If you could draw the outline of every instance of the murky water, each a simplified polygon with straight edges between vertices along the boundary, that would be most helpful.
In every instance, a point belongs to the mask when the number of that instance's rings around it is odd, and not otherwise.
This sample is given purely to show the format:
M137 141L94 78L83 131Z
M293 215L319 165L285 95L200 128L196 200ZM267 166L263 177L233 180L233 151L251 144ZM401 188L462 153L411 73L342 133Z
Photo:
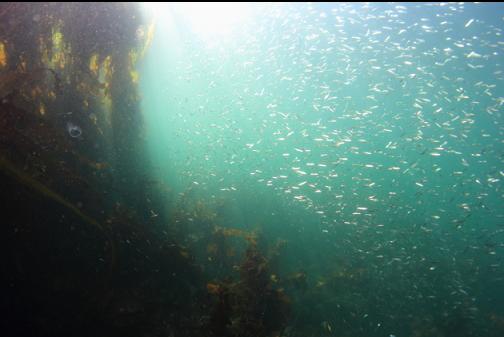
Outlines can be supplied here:
M126 32L113 25L115 6L104 9L105 31L114 31L109 40L87 35L51 18L52 51L39 68L55 69L56 75L34 69L33 75L13 75L5 68L0 93L8 99L16 83L31 88L44 85L57 99L39 105L39 96L3 102L10 117L17 107L49 116L62 140L33 142L50 152L54 143L63 144L40 161L49 168L77 153L68 169L54 172L85 177L103 201L94 205L94 194L83 195L79 179L72 185L45 183L44 174L22 173L1 161L4 175L42 195L70 215L70 221L92 223L100 238L95 253L79 235L71 239L111 268L95 272L109 280L89 292L108 300L86 303L90 308L102 306L97 316L72 325L65 331L90 321L95 331L146 336L369 336L403 337L500 336L504 333L504 210L503 204L504 154L504 6L500 4L447 3L379 4L155 4L138 6ZM4 56L18 53L7 38L0 42L0 66ZM80 94L58 93L56 86L60 81ZM11 137L35 139L28 126ZM59 329L36 322L35 327L58 334ZM22 258L11 267L23 278ZM80 68L65 55L75 55L83 60ZM67 42L73 32L78 38Z

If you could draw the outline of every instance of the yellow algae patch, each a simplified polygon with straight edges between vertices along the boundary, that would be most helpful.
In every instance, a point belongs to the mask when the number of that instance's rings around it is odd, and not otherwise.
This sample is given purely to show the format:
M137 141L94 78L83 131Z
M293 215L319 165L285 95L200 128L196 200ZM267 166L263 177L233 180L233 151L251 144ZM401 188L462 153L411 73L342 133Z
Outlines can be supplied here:
M137 84L139 80L139 75L138 71L134 70L131 70L130 73L131 79L134 84Z
M137 50L131 50L128 55L128 68L132 83L138 84L139 80L139 73L135 67L138 61L143 58L153 39L155 28L155 23L150 24L145 35L142 32L142 36L144 41L142 46ZM143 32L143 27L141 26L137 31Z
M94 53L90 58L89 66L89 70L95 75L98 76L100 65L99 67L99 63L98 58L99 60L98 54Z
M52 29L51 39L52 45L50 64L53 67L62 69L66 66L70 59L70 48L64 41L64 37L61 31L61 24L55 25Z
M51 99L52 100L56 99L56 93L52 90L48 92L47 97Z
M211 294L217 294L221 291L221 287L217 284L213 283L207 283L207 291Z
M102 105L105 117L105 121L108 123L111 123L112 99L110 93L110 86L112 78L113 72L112 62L112 58L110 55L105 58L100 67L98 79L100 83L103 83L103 89L100 89L102 93L101 105Z
M152 41L154 36L155 28L155 22L154 22L149 25L146 36L144 45L141 51L141 57L143 57L144 56Z
M140 58L142 58L146 52L152 42L154 36L155 26L155 21L153 21L147 28L147 32L144 25L140 25L137 30L136 32L137 38L139 42L139 46L138 50Z
M2 68L6 66L7 64L7 55L6 48L4 43L0 41L0 68Z
M41 102L39 106L39 111L40 115L44 116L46 112L46 110L45 105Z
M99 80L100 82L105 84L105 88L107 89L110 85L113 73L112 62L112 58L110 55L105 58L100 67L99 72Z
M134 84L137 84L139 80L139 74L137 70L136 72L135 65L139 58L139 57L138 53L134 50L129 51L128 60L128 68L131 79Z

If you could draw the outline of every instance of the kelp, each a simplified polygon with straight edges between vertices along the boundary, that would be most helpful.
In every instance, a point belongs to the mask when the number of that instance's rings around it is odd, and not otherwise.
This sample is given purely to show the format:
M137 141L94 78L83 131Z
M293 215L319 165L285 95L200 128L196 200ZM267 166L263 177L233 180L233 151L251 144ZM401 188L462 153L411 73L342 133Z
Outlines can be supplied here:
M19 171L13 164L6 159L0 156L0 170L15 180L20 184L45 197L59 204L82 220L86 224L96 227L103 231L103 227L97 221L83 213L75 206L66 200L60 195L23 172Z

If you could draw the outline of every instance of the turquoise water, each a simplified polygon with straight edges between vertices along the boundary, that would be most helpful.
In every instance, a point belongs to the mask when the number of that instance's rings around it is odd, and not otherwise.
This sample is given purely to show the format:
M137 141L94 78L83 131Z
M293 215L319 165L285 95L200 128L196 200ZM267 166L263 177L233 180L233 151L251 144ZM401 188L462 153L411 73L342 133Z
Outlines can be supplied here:
M503 270L504 237L503 218L503 137L504 77L503 4L432 4L300 4L246 5L247 16L225 27L226 31L197 31L189 15L165 6L165 17L157 16L155 37L141 67L141 103L146 125L146 138L154 173L173 194L167 209L179 208L182 200L204 203L218 226L258 232L270 246L283 241L277 273L283 279L303 272L309 290L289 289L294 313L285 335L308 336L498 336L504 313ZM188 214L184 228L186 244L199 252L198 261L206 261L204 226ZM223 18L238 14L221 10ZM215 276L224 272L216 267Z
M504 4L467 3L361 4L113 3L6 3L0 4L0 202L3 220L0 229L0 323L2 336L215 337L504 337L504 215L502 182L504 178L504 39Z

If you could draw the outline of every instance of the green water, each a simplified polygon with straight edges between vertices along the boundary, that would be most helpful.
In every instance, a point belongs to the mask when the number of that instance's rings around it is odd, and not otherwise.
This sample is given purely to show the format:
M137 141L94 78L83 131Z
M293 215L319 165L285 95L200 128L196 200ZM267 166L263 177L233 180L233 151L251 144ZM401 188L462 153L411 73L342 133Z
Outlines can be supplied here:
M377 336L497 336L495 317L504 314L503 229L503 136L504 79L503 4L319 4L249 5L247 18L231 26L231 32L201 35L191 25L189 19L172 11L172 17L158 17L154 39L141 68L141 103L146 125L146 138L155 176L170 189L172 210L182 198L203 202L216 214L217 225L259 232L269 244L284 240L278 273L284 277L303 271L310 291L292 294L294 313L289 332L297 337L304 328L307 335ZM198 235L198 219L188 225L186 244L200 250L199 259L205 261L205 239Z

